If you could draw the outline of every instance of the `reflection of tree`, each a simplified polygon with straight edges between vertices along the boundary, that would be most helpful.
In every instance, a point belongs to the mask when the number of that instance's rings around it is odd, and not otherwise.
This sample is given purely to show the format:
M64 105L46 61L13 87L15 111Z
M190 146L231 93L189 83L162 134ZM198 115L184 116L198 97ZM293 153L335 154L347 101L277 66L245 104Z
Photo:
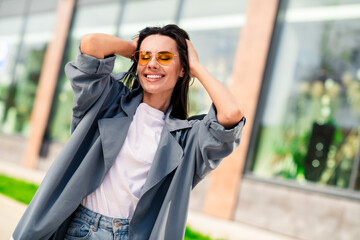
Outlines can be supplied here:
M304 161L306 154L306 149L309 136L308 132L300 132L295 128L288 128L286 127L282 129L281 136L281 140L274 145L275 154L273 158L271 163L273 171L275 176L280 176L285 178L289 178L293 179L298 178L303 178L304 172Z
M44 45L39 48L31 48L24 53L23 58L18 64L17 68L16 77L16 84L12 85L9 91L13 94L8 94L6 116L5 131L11 132L22 132L23 134L27 134L27 129L30 119L31 112L32 110L38 82L44 57L46 46Z
M274 145L275 155L272 160L273 174L288 178L303 179L305 162L308 150L313 123L317 123L321 125L327 124L335 127L335 133L330 142L330 147L326 157L326 164L325 169L322 173L319 182L325 184L336 185L340 187L348 187L354 160L359 149L360 83L360 57L358 43L360 39L360 33L357 28L343 23L329 22L325 26L321 42L321 54L320 71L312 74L312 78L306 78L300 82L296 91L289 99L281 130L281 135ZM345 119L348 124L343 124ZM352 124L351 129L348 122ZM347 36L342 38L338 36Z
M24 64L24 75L22 80L21 78L18 85L17 83L17 92L15 97L15 101L18 111L19 115L24 120L28 120L30 116L36 92L36 90L39 79L45 52L45 47L38 50L36 49L31 49L27 55Z
M327 184L336 185L344 188L349 185L350 177L352 171L353 161L358 149L359 142L358 129L354 129L346 133L345 132L339 143L332 146L331 152L328 157L327 166L320 179L320 183Z
M72 116L72 110L73 98L74 96L70 82L66 76L64 71L61 71L57 84L52 107L51 113L49 117L49 125L46 132L45 137L46 141L52 140L56 141L65 142L70 136L70 131ZM78 47L80 43L80 40L73 40L69 45L65 54L65 60L63 61L61 69L64 69L66 63L74 60L78 52Z

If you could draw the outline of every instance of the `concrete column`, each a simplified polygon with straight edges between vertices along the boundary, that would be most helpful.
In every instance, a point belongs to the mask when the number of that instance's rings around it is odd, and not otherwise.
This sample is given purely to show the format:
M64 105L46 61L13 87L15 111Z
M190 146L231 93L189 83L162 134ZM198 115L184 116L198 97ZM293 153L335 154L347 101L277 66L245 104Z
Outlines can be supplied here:
M30 132L23 161L24 166L31 168L35 168L37 165L39 154L49 115L51 108L54 93L56 86L59 70L61 63L69 29L73 13L75 2L75 0L58 0L56 22L52 39L47 48L37 90L33 109L30 122Z
M242 107L247 120L240 146L235 152L225 159L219 167L212 173L210 185L205 200L203 211L207 214L226 219L232 219L234 210L236 204L240 181L250 140L251 133L264 71L270 43L278 6L280 0L248 0L246 17L247 19L242 31L237 50L234 65L231 90L235 95L239 103Z

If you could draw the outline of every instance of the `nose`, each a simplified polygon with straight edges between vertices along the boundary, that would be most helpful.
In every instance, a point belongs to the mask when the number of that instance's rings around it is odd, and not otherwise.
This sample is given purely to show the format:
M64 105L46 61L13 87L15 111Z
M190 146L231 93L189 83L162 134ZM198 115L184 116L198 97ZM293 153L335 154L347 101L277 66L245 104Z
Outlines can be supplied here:
M156 55L152 56L152 57L150 61L147 65L149 69L157 69L159 66L159 64L156 58Z

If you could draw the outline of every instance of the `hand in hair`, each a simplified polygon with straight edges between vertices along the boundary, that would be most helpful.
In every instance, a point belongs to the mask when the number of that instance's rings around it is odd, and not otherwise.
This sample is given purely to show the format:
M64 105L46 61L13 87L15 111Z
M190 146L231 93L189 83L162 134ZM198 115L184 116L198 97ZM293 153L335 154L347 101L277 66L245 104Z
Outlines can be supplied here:
M198 67L200 63L199 59L198 54L193 45L189 40L185 40L187 41L188 51L189 64L190 70L190 76L191 78L195 78L196 76L194 74L195 71Z
M204 87L207 92L212 100L217 110L217 120L220 124L226 128L230 128L239 122L243 118L243 113L236 99L232 93L219 81L212 75L207 70L204 66L200 63L198 55L192 43L187 39L188 51L189 62L190 68L190 76L198 79Z

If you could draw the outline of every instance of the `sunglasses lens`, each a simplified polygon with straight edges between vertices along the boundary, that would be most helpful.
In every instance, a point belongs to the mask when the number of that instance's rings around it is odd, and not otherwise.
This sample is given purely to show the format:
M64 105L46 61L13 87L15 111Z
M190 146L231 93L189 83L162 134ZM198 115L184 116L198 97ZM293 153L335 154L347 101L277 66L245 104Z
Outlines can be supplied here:
M151 61L152 57L152 53L148 51L136 51L134 57L136 62L141 65L145 65L147 64ZM164 51L160 52L158 52L156 56L157 61L162 65L168 65L174 57L174 54L170 52Z
M150 61L152 57L152 53L151 52L141 51L137 51L135 54L135 60L141 65L145 65Z
M169 64L173 58L174 56L174 54L170 52L159 52L157 55L157 59L160 64L165 65Z

